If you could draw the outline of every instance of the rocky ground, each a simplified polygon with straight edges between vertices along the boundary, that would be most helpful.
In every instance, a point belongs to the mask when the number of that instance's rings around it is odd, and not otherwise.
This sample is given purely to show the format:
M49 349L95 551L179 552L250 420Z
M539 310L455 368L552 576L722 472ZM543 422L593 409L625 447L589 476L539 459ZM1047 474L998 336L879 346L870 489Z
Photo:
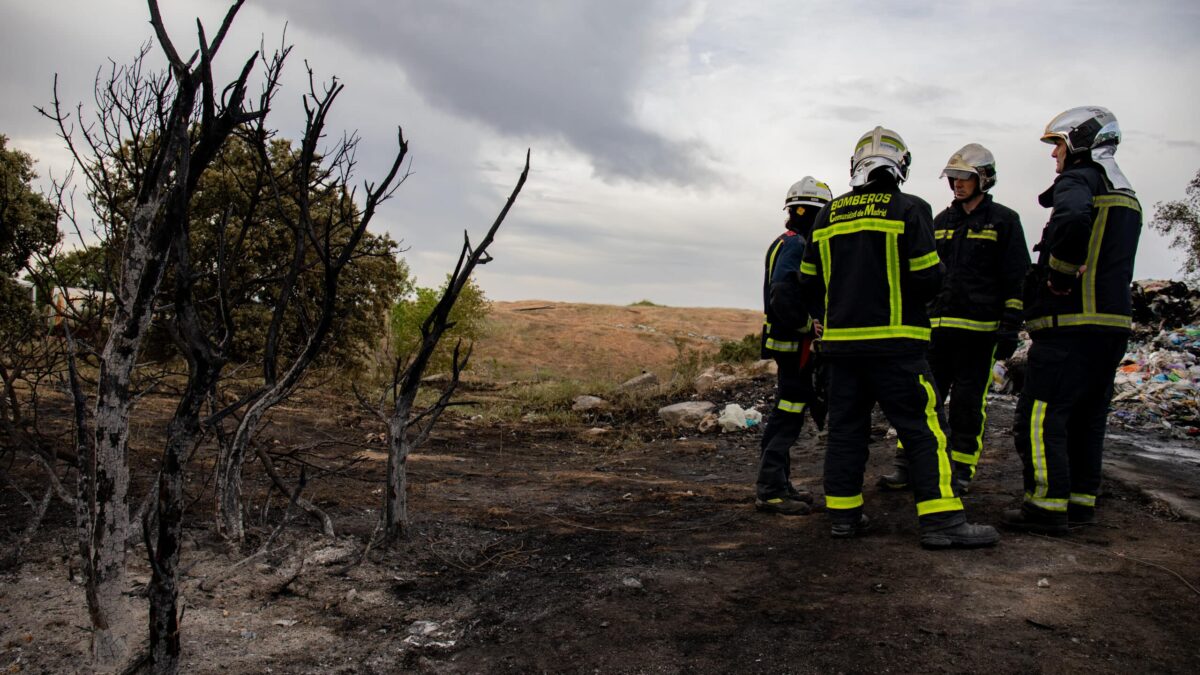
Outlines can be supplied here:
M1200 527L1145 487L1110 473L1100 498L1101 523L1059 539L1008 533L996 549L932 553L918 548L912 497L864 490L879 530L857 541L832 541L824 513L791 518L755 513L751 497L759 430L703 435L670 433L650 414L618 421L601 415L581 425L508 425L454 418L411 463L413 531L409 539L355 561L377 518L384 464L370 446L330 445L312 460L325 466L359 459L345 471L313 481L309 494L333 516L339 537L323 538L308 520L296 520L263 557L249 559L278 515L278 498L244 549L232 550L209 535L205 499L193 503L184 557L184 672L195 673L766 672L914 672L1193 673L1200 669ZM23 564L0 579L0 672L84 672L87 638L83 591L76 581L69 513L57 503ZM1011 398L993 401L980 474L967 500L972 519L995 524L1020 492L1020 467L1010 445ZM294 405L275 419L264 441L285 449L325 438L359 439L369 433L349 400ZM794 450L794 480L819 495L823 443L808 431ZM132 553L130 634L143 636L145 565L140 548ZM771 394L771 380L759 379L709 395L715 403L763 404ZM867 480L886 470L891 451L884 421L878 419ZM1114 460L1125 461L1148 436L1114 440ZM22 504L6 491L2 517L20 523ZM613 425L604 436L584 436L587 427ZM198 470L190 491L199 495L205 472ZM1172 483L1176 491L1196 497L1197 489ZM1175 438L1172 447L1196 449ZM323 409L319 418L298 411Z

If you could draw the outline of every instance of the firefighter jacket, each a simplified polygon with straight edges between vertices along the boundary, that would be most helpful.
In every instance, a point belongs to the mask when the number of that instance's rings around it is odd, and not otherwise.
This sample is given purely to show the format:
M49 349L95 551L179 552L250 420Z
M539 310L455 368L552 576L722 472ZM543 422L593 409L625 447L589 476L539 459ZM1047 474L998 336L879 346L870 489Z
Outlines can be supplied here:
M800 267L806 246L806 238L801 234L789 229L775 239L766 253L763 287L764 323L762 334L762 358L769 359L784 353L801 352L804 339L810 332L811 323L799 305L786 314L776 310L782 302L791 302L796 305L802 304L793 299L785 297L789 285L794 284L794 275ZM773 293L775 309L772 301Z
M1022 285L1030 263L1024 232L1017 213L993 201L992 196L985 193L982 200L970 214L956 200L934 218L933 225L938 254L946 270L941 290L929 306L930 323L933 328L954 329L988 333L998 332L1015 340L1022 316Z
M918 197L901 193L894 182L878 179L837 198L819 212L800 271L801 283L810 315L824 317L820 351L830 355L876 355L924 353L931 333L926 306L939 289L943 273L934 240L930 205Z
M1085 161L1068 167L1058 176L1051 187L1038 198L1043 207L1052 208L1051 216L1034 250L1039 252L1037 263L1026 278L1024 303L1027 329L1033 334L1042 331L1098 331L1129 332L1131 325L1131 284L1136 250L1142 226L1141 206L1131 191L1111 190L1100 168ZM1055 294L1048 285L1061 293Z

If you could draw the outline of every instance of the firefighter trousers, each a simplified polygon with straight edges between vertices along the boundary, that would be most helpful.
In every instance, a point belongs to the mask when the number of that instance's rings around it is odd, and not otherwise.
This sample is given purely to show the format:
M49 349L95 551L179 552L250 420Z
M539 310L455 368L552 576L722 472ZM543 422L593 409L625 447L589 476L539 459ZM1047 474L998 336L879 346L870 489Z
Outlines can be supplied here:
M806 351L779 353L774 358L778 368L776 401L765 426L762 438L756 486L756 496L763 500L786 496L790 484L791 448L800 435L804 422L806 409L814 399L813 372L813 359Z
M1115 371L1125 353L1128 337L1125 333L1090 331L1090 332L1035 334L1029 353L1026 380L1018 401L1014 431L1015 444L1024 469L1024 508L1037 517L1052 521L1066 521L1070 512L1082 520L1092 518L1100 486L1103 448L1108 409L1113 393Z
M962 504L952 477L952 466L943 427L940 401L927 360L922 353L884 356L846 356L828 357L829 379L828 401L829 405L828 435L824 477L827 509L834 522L858 522L864 502L862 491L863 476L868 458L872 410L876 401L896 431L908 457L910 482L921 527L935 528L952 526L965 521Z
M944 405L949 397L946 407L951 460L970 467L969 476L973 479L983 446L983 436L987 417L986 413L987 395L992 379L996 344L995 333L943 328L933 330L929 354L929 360L935 384Z

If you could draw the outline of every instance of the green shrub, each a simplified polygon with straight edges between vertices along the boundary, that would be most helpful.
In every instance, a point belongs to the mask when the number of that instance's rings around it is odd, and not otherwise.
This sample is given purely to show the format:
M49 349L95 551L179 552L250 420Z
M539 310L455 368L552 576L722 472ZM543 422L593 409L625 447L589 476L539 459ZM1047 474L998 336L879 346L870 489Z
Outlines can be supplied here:
M736 363L746 363L756 361L761 358L761 334L753 333L744 336L741 340L733 341L722 341L716 358L718 362Z
M449 315L449 321L452 325L444 334L430 361L428 372L433 373L450 370L455 345L461 340L464 349L483 335L487 317L492 305L473 278L464 287ZM419 347L422 339L420 329L421 325L434 309L449 283L449 274L445 283L438 289L415 287L399 302L393 306L391 315L392 345L398 355L413 355Z

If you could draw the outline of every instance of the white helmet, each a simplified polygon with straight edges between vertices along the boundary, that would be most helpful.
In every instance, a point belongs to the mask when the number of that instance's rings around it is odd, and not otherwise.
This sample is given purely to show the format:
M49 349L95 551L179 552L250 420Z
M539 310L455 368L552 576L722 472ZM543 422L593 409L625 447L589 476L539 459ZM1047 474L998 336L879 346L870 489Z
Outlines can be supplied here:
M854 153L851 159L851 175L850 186L857 187L866 184L872 171L878 168L886 168L895 178L898 183L906 181L911 160L911 153L898 133L877 125L873 130L863 135L856 144Z
M1132 190L1131 185L1116 163L1114 156L1122 135L1116 116L1111 111L1099 106L1082 106L1062 112L1048 123L1041 138L1043 142L1053 144L1059 140L1064 142L1069 154L1089 152L1091 157L1103 170L1109 182L1115 189Z
M787 192L784 209L786 210L797 205L809 205L819 208L832 201L833 195L828 185L810 176L806 176L789 187Z
M966 179L973 175L978 177L980 192L987 192L996 182L996 170L994 157L988 149L978 143L970 143L953 154L949 160L940 177L950 179Z

